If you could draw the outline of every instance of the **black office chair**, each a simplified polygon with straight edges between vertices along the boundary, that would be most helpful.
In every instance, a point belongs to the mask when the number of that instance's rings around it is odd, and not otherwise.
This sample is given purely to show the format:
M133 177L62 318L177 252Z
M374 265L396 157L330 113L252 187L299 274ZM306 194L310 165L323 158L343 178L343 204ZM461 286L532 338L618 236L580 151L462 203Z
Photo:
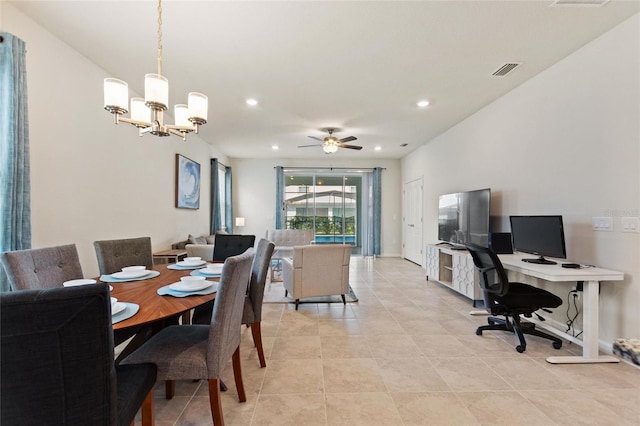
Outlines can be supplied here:
M109 292L106 283L66 288L62 287L39 290L29 290L0 293L0 405L0 424L5 425L86 425L93 424L130 426L142 406L142 425L153 425L153 389L158 371L154 364L138 364L115 367Z
M488 325L477 327L476 334L480 336L484 330L499 330L513 332L518 338L520 344L515 348L520 354L526 350L525 334L533 335L551 340L554 349L561 349L562 341L556 337L538 330L533 323L525 322L521 323L520 314L530 318L536 310L547 308L556 308L562 304L562 299L547 291L530 285L518 282L510 282L504 269L497 255L491 249L473 244L464 244L472 257L479 275L479 284L482 290L485 307L491 315L500 315L506 318L488 317Z

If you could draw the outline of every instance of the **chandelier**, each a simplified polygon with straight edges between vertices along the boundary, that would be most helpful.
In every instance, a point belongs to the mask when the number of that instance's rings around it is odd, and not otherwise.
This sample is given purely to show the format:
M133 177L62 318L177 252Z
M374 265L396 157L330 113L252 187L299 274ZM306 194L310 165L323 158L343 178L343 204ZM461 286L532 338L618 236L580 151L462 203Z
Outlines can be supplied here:
M158 70L157 74L145 74L145 98L131 97L130 110L128 100L128 86L126 82L113 78L104 78L104 109L113 114L115 124L122 122L129 123L138 128L140 136L149 133L156 136L168 136L173 133L186 141L186 135L193 131L197 134L199 127L207 122L208 102L207 96L201 93L194 92L188 93L188 105L182 104L176 104L174 108L175 125L165 124L163 118L164 111L167 110L169 89L167 77L162 76L162 0L158 0L158 7L157 60ZM122 116L130 111L130 118Z

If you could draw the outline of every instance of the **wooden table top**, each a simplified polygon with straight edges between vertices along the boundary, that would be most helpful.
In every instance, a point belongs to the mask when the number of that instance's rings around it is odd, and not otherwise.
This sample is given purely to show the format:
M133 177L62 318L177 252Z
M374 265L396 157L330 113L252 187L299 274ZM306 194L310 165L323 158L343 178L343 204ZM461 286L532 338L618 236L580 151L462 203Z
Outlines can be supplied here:
M117 283L109 283L113 288L110 294L121 302L135 303L139 305L139 310L133 317L112 325L114 330L128 328L151 323L183 313L214 299L216 294L188 296L184 297L162 296L157 294L157 290L162 287L180 281L180 277L191 274L192 270L176 270L168 269L169 264L157 265L147 269L159 271L160 275L150 279ZM208 280L219 281L219 278L208 278Z

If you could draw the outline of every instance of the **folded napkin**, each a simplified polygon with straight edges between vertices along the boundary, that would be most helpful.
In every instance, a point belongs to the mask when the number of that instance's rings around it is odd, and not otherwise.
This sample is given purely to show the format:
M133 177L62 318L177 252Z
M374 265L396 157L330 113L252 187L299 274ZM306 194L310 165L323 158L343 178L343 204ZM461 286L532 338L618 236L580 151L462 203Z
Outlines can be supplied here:
M139 305L134 303L120 302L126 305L125 309L118 313L112 316L112 325L130 318L137 313L139 309Z
M112 283L125 282L143 280L153 278L159 276L161 272L157 271L150 270L148 275L141 276L141 277L122 279L114 278L113 276L104 274L100 276L100 281L105 282Z
M184 297L194 295L206 295L211 294L216 292L218 287L218 282L212 282L212 285L203 289L195 291L188 292L175 290L170 288L169 285L162 287L157 290L157 295L167 295L177 297Z

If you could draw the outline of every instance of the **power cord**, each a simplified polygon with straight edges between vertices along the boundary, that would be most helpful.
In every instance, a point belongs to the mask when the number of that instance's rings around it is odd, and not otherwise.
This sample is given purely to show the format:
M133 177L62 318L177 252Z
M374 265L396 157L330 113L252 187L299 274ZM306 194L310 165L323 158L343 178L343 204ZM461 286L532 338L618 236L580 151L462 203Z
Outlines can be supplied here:
M567 318L567 330L564 332L569 333L571 330L571 335L574 337L579 337L582 331L576 334L574 326L575 321L581 312L579 307L577 301L579 295L577 290L572 290L568 292L567 301L567 310L566 314ZM570 317L571 303L572 302L575 309L575 315L571 316Z

